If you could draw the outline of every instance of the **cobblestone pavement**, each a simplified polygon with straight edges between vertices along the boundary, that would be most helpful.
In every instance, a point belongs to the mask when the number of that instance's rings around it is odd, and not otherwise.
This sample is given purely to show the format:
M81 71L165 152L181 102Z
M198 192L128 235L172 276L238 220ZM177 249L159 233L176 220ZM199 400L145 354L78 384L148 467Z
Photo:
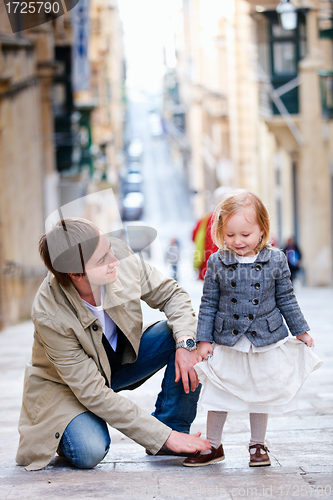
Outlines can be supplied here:
M230 414L225 427L223 441L226 457L225 462L194 470L183 467L181 458L167 457L148 457L143 448L112 429L112 447L103 462L93 470L77 470L69 466L64 459L57 457L43 471L29 472L15 464L15 456L18 440L17 426L21 400L24 367L30 356L33 330L31 321L0 331L0 500L69 498L78 499L99 499L162 498L166 499L187 498L261 499L268 498L333 498L332 436L333 412L333 288L296 288L296 292L303 311L312 329L316 344L315 352L324 360L323 366L309 377L299 394L299 409L287 415L270 417L268 425L267 441L273 466L253 469L248 467L247 445L249 437L249 427L248 416L243 414ZM124 394L148 411L152 412L162 376L159 372L138 390ZM199 306L202 284L189 278L183 280L182 285L190 292L195 309ZM192 428L193 432L201 431L205 433L205 413L199 412ZM152 312L144 307L146 321L158 317L160 313Z

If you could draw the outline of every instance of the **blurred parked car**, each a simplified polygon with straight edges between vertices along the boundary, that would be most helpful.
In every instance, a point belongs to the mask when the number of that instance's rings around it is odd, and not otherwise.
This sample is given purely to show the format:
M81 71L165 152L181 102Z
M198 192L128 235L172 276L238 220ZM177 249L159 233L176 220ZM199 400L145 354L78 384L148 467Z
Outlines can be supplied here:
M136 173L131 173L129 174L128 174L123 183L123 191L124 195L125 195L131 192L141 192L142 190L143 175Z
M130 162L128 165L128 173L139 173L140 175L142 168L142 166L140 162Z
M124 197L123 202L123 209L122 218L127 221L134 220L139 220L142 215L144 207L144 195L139 192L130 192Z
M162 136L163 134L163 130L160 116L156 113L151 113L148 118L149 120L150 129L151 133L151 136L157 138Z
M141 139L137 138L133 138L135 139L132 139L128 147L128 152L127 150L128 155L128 159L131 161L140 161L142 157L143 153L143 145Z
M144 223L136 221L137 222L130 222L124 225L124 228L118 231L113 233L114 236L126 242L129 247L136 253L143 252L149 257L151 252L151 245L157 236L157 232L155 229L145 225Z

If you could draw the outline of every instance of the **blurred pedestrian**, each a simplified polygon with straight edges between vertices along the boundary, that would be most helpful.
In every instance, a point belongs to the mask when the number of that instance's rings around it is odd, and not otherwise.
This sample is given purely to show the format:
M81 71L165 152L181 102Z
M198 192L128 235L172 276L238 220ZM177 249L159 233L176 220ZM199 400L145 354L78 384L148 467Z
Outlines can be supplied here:
M288 239L286 246L283 248L283 252L286 254L287 260L291 275L291 281L293 282L297 276L301 268L300 265L302 255L300 250L298 246L295 241L293 236Z
M177 238L172 238L166 256L166 260L170 265L172 269L172 278L177 281L178 279L178 265L180 257L180 246L179 242Z
M195 244L195 250L193 262L193 266L195 270L198 270L198 279L204 280L205 275L207 268L207 263L210 256L218 250L218 248L213 241L211 235L211 228L214 212L206 215L197 222L192 234L192 239ZM231 189L227 187L221 186L214 191L214 208L220 202L224 200L227 195L231 192Z
M193 231L192 238L195 244L194 264L194 269L198 270L198 279L204 280L204 278L207 268L207 262L211 254L215 253L219 249L213 242L211 238L211 227L213 216L213 214L208 214L198 221Z

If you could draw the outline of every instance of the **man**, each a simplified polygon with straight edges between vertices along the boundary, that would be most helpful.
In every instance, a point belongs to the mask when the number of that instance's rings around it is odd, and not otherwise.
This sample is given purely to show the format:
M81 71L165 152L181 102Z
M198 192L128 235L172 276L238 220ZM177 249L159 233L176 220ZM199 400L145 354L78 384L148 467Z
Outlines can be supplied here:
M32 359L26 367L21 415L19 423L20 440L16 461L28 470L37 470L47 465L57 451L78 468L91 468L100 462L109 450L110 442L107 423L146 448L149 453L190 453L211 448L209 442L189 433L190 425L195 417L197 400L199 395L198 379L193 367L196 362L194 343L196 320L188 295L174 280L165 277L135 254L119 239L106 237L95 225L85 219L69 218L59 221L40 241L40 254L49 272L36 295L32 310L32 318L35 328ZM131 401L119 395L117 391L137 387L166 364L166 368L161 391L157 399L153 416L146 413ZM168 321L155 323L142 332L141 298L151 306L165 312Z

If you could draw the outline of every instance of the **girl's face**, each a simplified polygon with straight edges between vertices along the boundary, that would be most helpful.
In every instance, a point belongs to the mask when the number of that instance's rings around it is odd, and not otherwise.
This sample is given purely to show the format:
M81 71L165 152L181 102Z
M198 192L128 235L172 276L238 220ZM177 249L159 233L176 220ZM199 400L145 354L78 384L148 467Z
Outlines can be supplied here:
M263 235L264 231L259 227L254 209L251 206L228 218L224 226L224 240L227 247L239 255L247 257L255 254L254 250L258 244L261 236Z

